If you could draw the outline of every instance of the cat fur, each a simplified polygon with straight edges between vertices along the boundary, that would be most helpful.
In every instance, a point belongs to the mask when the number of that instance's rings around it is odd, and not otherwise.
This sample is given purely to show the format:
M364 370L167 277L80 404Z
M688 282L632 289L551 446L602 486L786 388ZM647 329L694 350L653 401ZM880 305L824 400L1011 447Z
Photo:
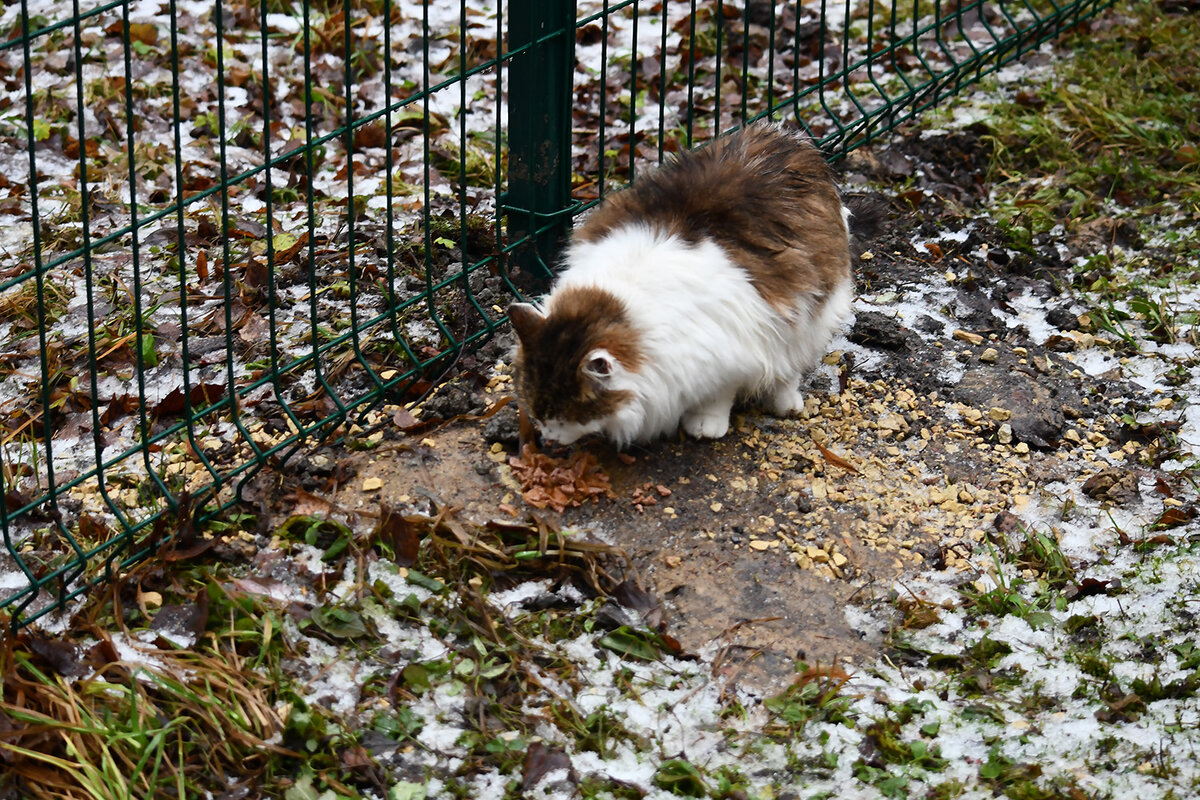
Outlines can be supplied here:
M564 444L597 432L622 446L674 433L680 424L690 436L715 439L727 434L732 406L740 400L759 400L773 413L784 417L802 410L801 377L818 363L838 326L848 316L853 295L847 216L825 160L804 137L759 122L645 174L629 188L611 195L577 227L565 255L565 266L540 307L517 302L508 309L518 338L514 374L520 402L547 438Z

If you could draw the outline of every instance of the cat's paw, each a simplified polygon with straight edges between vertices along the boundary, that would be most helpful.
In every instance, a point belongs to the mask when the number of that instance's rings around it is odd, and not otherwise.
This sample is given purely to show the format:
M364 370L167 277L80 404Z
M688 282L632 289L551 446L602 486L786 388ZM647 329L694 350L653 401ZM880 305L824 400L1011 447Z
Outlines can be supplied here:
M775 416L782 417L799 416L805 408L805 400L803 392L791 384L776 390L768 400L767 407Z
M689 435L695 438L706 438L715 439L723 437L729 431L729 416L730 412L727 408L722 414L706 410L690 412L684 415L682 422L683 429Z

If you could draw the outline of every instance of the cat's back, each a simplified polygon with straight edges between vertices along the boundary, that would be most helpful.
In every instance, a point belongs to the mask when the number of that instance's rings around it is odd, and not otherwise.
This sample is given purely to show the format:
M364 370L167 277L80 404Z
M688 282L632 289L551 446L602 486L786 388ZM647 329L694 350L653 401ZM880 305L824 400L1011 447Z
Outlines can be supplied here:
M804 294L823 294L849 277L849 251L841 201L830 170L819 151L807 141L772 124L756 123L639 176L632 186L609 196L573 233L575 246L601 245L625 238L634 227L693 246L715 244L745 273L770 305L782 312ZM644 266L653 270L656 262L650 259Z
M639 222L691 241L706 235L720 241L757 229L779 236L795 233L807 223L840 218L841 204L830 170L819 151L803 139L772 124L756 123L734 134L716 140L638 177L631 187L609 196L574 233L575 242L594 241L625 225Z

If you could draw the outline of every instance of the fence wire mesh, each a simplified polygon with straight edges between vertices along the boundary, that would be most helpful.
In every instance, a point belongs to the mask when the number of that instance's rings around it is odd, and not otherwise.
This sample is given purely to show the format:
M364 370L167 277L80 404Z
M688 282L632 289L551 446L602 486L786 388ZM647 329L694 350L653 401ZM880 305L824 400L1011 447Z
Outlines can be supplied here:
M208 518L235 504L248 477L316 440L341 434L385 401L410 401L501 325L508 300L543 287L569 220L648 165L760 116L787 117L807 129L833 158L864 144L1106 7L1109 0L1048 0L773 3L768 0L428 2L405 0L135 1L11 0L0 9L0 462L5 494L0 513L0 612L15 626L38 618L159 548L183 517Z

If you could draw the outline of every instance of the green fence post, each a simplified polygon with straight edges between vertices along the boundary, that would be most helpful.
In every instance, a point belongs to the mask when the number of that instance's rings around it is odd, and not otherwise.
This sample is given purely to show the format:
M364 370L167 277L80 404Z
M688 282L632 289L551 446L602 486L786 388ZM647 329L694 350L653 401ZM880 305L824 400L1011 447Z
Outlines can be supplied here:
M512 264L524 276L518 283L525 290L551 277L550 263L567 233L570 220L571 192L571 137L576 9L574 0L513 0L509 7L508 51L515 53L508 68L508 189L503 198L502 211L507 217L509 242L530 236L528 244L514 251Z

